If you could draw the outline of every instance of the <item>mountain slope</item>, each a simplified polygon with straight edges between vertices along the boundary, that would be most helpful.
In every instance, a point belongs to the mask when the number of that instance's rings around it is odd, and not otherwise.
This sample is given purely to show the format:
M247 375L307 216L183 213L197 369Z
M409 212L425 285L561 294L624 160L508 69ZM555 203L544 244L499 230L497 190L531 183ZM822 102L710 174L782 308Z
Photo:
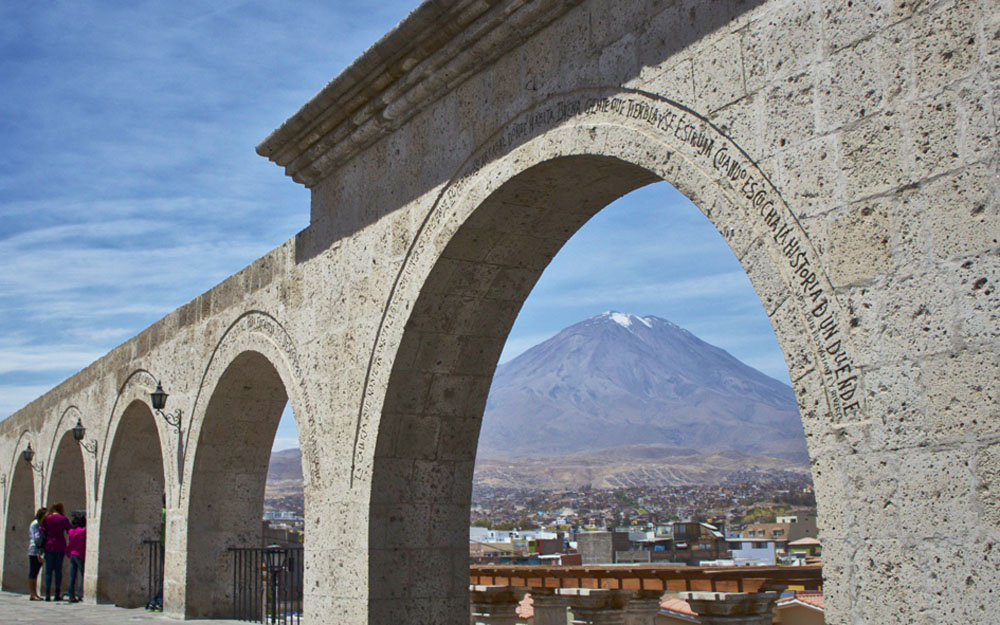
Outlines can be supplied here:
M664 319L609 312L574 325L497 369L487 404L479 445L479 455L494 459L564 455L618 446L657 445L691 448L699 452L736 451L747 455L772 456L799 462L807 460L803 431L792 389L741 362L723 350L701 340L689 332Z

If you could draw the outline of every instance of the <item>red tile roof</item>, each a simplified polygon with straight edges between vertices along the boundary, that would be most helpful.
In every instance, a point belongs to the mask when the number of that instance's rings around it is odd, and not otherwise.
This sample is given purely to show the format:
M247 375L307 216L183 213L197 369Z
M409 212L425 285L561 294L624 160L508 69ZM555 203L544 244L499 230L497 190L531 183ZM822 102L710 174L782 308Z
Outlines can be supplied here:
M825 610L825 605L823 593L815 591L796 591L794 596L779 600L776 604L778 608L798 602L820 610Z

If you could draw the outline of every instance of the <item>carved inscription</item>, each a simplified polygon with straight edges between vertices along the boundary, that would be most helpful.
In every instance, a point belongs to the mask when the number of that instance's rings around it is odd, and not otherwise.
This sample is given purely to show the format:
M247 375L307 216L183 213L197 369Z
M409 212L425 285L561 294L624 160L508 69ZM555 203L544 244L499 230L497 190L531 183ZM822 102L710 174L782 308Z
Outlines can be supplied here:
M373 425L378 423L381 406L378 396L388 385L389 346L397 344L420 287L413 283L428 270L427 251L445 220L481 170L525 142L561 125L610 123L617 125L638 125L640 130L653 131L661 140L723 186L730 198L742 209L758 236L769 238L785 265L782 278L799 300L826 379L830 409L837 422L855 420L863 411L858 372L841 330L843 326L841 308L833 296L831 284L818 268L818 255L778 191L745 152L704 118L682 106L651 94L621 91L614 93L577 93L559 96L511 121L478 151L469 158L439 198L422 225L396 279L378 333L365 382L356 435L351 481L365 479L370 468L366 462Z

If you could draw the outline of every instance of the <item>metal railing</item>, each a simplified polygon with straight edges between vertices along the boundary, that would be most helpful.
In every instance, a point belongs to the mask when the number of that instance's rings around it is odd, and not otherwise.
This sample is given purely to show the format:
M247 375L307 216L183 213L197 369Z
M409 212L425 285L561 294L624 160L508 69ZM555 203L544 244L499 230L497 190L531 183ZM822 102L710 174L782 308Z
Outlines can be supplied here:
M233 619L267 624L300 625L303 605L303 547L239 548L229 548L233 558Z
M147 607L157 601L162 605L162 599L164 572L164 554L163 543L159 540L144 540L143 545L145 546L147 566L147 579L146 586L147 592L146 603Z

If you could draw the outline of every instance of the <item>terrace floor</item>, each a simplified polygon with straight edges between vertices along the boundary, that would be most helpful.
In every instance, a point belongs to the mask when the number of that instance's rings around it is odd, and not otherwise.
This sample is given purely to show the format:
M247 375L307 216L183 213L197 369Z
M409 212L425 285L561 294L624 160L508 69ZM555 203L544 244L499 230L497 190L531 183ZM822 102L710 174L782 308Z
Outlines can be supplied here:
M182 621L168 617L161 613L152 613L141 608L135 609L126 609L108 605L97 605L84 603L52 602L30 602L27 595L0 592L0 622L4 625L23 625L43 623L50 625L123 625L135 623L146 623L153 625L158 623L218 625L246 625L240 621L220 620L192 620Z

